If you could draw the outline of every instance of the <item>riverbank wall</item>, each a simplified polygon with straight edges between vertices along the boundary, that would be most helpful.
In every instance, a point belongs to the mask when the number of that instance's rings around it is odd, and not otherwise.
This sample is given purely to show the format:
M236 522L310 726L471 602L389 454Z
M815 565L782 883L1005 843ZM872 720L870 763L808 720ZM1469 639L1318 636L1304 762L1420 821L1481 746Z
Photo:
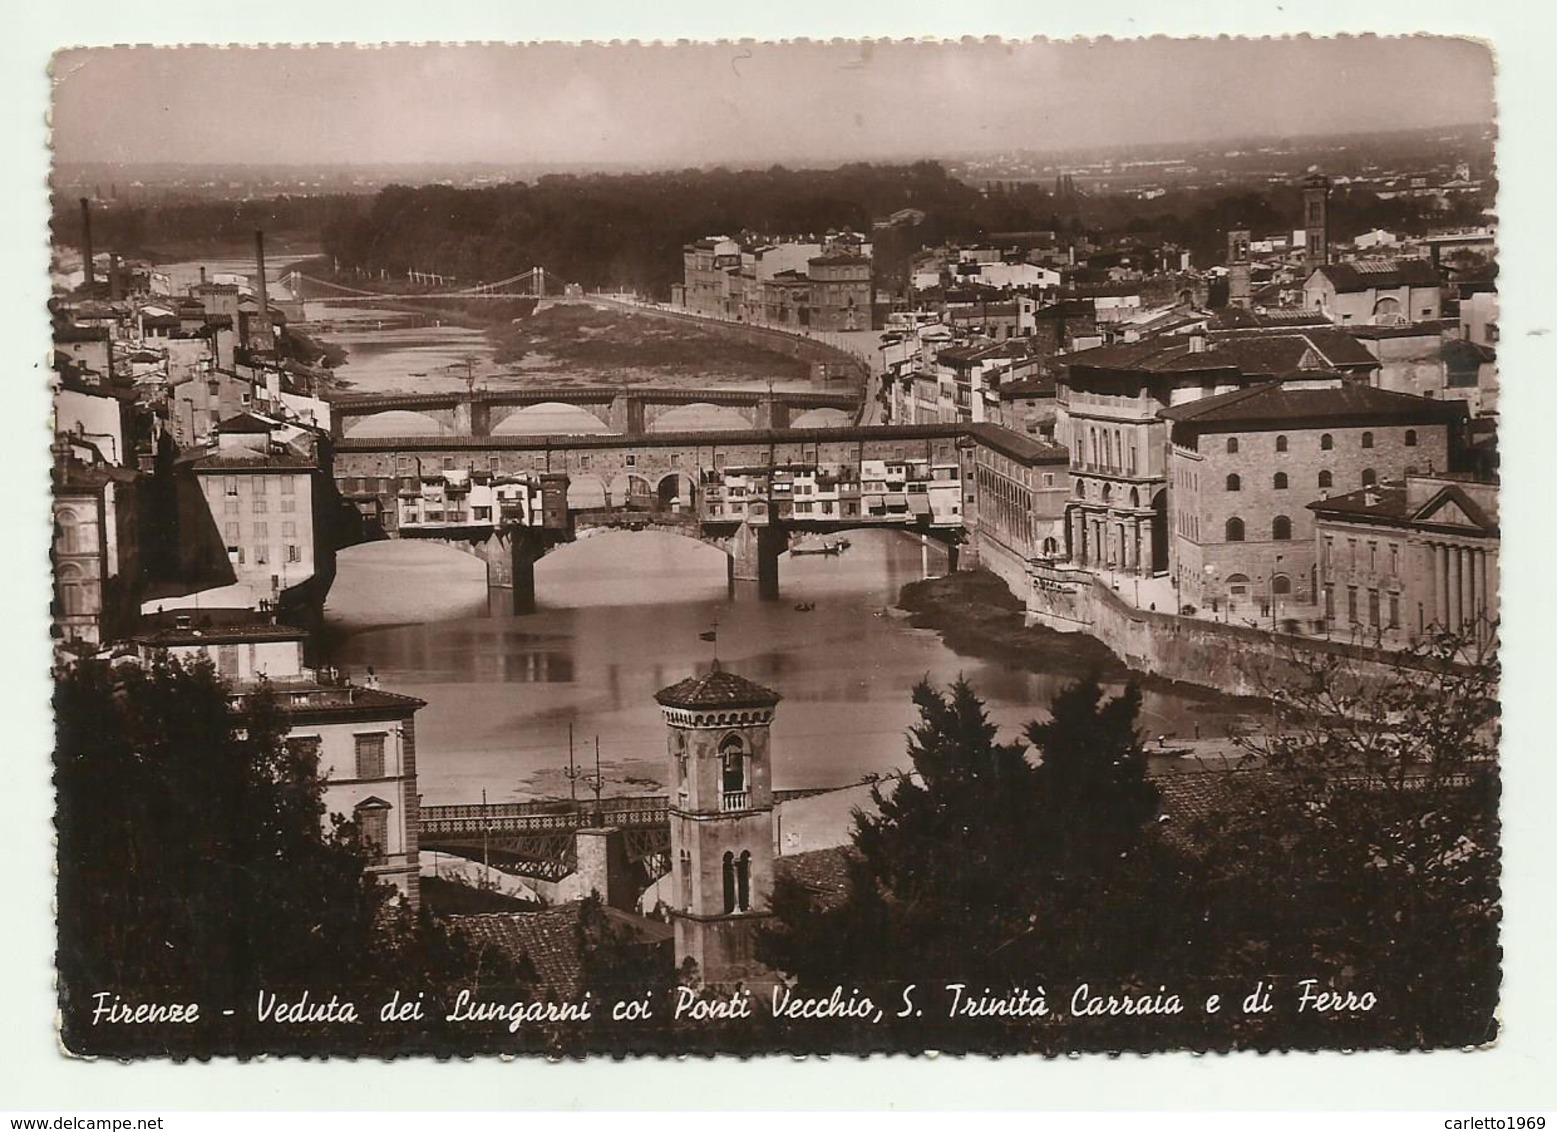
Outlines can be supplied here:
M1123 600L1093 573L1067 566L1027 564L1024 587L1012 591L1024 597L1029 622L1058 632L1081 633L1102 644L1132 670L1240 696L1263 697L1297 679L1317 663L1344 659L1349 671L1366 684L1387 682L1399 669L1398 657L1388 651L1339 641L1310 638L1136 608ZM988 566L992 556L985 552L980 559Z

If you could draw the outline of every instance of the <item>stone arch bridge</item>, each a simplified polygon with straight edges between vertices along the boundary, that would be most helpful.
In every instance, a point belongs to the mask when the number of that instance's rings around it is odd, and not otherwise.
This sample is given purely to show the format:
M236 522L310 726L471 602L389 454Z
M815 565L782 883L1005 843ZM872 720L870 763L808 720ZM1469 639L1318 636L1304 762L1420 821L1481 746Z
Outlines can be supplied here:
M335 443L334 463L337 488L364 519L364 528L345 544L389 537L435 538L460 548L485 560L490 584L513 587L515 613L534 611L534 564L552 548L605 529L664 530L712 544L727 553L731 581L756 581L762 598L777 599L779 559L793 534L830 533L869 528L908 529L946 543L953 560L965 534L962 524L932 526L927 516L846 514L824 517L801 515L775 501L758 501L744 518L715 516L702 506L702 483L730 468L858 467L866 460L925 460L938 465L957 465L961 483L971 483L966 427L951 424L750 432L698 432L654 434L636 438L616 436L343 438ZM422 474L459 469L559 477L604 488L605 506L569 506L565 515L536 526L479 524L397 529L398 491L417 488Z
M418 414L437 424L444 435L487 438L508 418L541 405L557 405L583 411L596 419L607 433L630 436L646 435L668 413L692 406L712 406L732 410L756 430L786 430L793 419L813 410L826 409L846 414L850 424L857 420L863 403L860 394L847 392L725 390L604 386L537 386L518 390L455 392L341 397L331 402L332 433L338 438L346 438L355 426L380 414L395 412Z

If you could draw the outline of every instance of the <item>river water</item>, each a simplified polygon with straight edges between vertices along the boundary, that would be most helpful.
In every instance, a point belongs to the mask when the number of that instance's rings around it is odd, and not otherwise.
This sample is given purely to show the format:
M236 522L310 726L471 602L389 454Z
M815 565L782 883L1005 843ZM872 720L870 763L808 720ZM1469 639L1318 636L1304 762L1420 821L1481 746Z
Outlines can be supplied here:
M782 602L759 602L751 584L730 589L721 551L665 532L609 532L560 548L541 560L536 571L537 614L512 617L507 591L487 591L483 564L446 546L410 541L369 544L344 551L326 610L335 662L359 675L370 665L387 688L427 700L418 717L419 785L429 804L548 797L565 797L570 724L577 762L592 771L596 737L610 793L659 791L665 778L663 724L653 693L708 666L716 648L698 637L717 623L717 653L723 665L782 693L774 729L774 781L779 789L839 785L908 765L904 733L917 717L908 692L921 677L943 684L965 674L1007 737L1038 716L1066 679L955 655L933 631L912 629L889 609L904 583L945 572L944 554L900 532L857 532L842 556L784 556L781 563ZM1219 733L1231 717L1228 706L1161 693L1147 693L1141 727L1150 733Z

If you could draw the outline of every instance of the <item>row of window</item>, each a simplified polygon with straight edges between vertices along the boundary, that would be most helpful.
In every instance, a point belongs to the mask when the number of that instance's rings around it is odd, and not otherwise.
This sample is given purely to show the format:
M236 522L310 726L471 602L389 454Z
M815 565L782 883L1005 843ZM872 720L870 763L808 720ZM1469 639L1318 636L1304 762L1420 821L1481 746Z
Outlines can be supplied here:
M237 514L241 512L241 502L236 496L228 496L224 502L224 514ZM259 514L264 514L269 512L268 500L261 498L255 498L252 502L252 513ZM292 513L296 511L295 499L282 499L280 509L284 513Z
M1228 492L1236 492L1242 490L1242 479L1237 473L1226 476L1225 487ZM1272 478L1272 487L1276 490L1286 490L1289 485L1289 478L1285 472L1276 472ZM1333 474L1328 470L1321 470L1317 477L1317 486L1322 489L1333 488ZM1377 475L1374 469L1368 468L1361 471L1360 480L1362 487L1371 486L1377 483ZM1415 467L1406 468L1406 474L1414 474Z
M240 542L240 523L227 523L224 527L224 533L229 544L234 544ZM252 534L254 539L261 542L268 541L268 524L264 522L254 522L252 526ZM283 538L295 538L297 533L297 524L291 520L281 523Z
M1406 429L1403 440L1404 446L1411 447L1417 446L1419 438L1415 429ZM1375 437L1373 432L1365 431L1361 434L1360 445L1363 449L1372 449L1375 445ZM1275 438L1275 452L1284 453L1289 450L1288 436L1278 434ZM1334 450L1334 437L1326 432L1320 436L1320 448L1325 451ZM1226 453L1237 454L1240 450L1240 442L1238 437L1228 437L1226 441Z
M235 544L229 544L225 547L230 561L236 565L245 565L247 557L245 547ZM254 565L267 565L270 561L270 547L262 545L253 548L252 558ZM284 547L285 562L294 564L302 562L301 547L290 544Z
M1375 588L1367 590L1367 625L1374 628L1386 627L1397 630L1400 626L1399 593L1387 593L1387 623L1381 626L1381 592ZM1364 624L1359 617L1359 588L1353 585L1347 587L1347 622L1353 626ZM1326 618L1333 620L1335 616L1335 586L1327 582L1324 586L1324 610Z
M1271 540L1276 541L1286 541L1292 539L1292 525L1289 517L1283 515L1273 518L1271 528ZM1234 517L1227 520L1225 526L1225 542L1245 542L1245 524L1241 518Z
M251 486L251 492L255 494L265 494L269 493L272 477L263 475L246 477L234 476L224 476L224 493L229 496L238 496L240 480L247 478ZM281 495L295 494L296 480L292 476L279 477Z

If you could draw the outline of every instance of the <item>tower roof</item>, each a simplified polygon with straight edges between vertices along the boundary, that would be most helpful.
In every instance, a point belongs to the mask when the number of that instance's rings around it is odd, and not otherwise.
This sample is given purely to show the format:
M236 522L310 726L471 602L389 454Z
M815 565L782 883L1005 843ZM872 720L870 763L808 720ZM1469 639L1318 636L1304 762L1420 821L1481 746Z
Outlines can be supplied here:
M655 700L664 707L687 709L701 709L770 707L776 705L782 697L776 692L737 674L724 671L715 660L711 670L704 675L689 677L656 693Z

